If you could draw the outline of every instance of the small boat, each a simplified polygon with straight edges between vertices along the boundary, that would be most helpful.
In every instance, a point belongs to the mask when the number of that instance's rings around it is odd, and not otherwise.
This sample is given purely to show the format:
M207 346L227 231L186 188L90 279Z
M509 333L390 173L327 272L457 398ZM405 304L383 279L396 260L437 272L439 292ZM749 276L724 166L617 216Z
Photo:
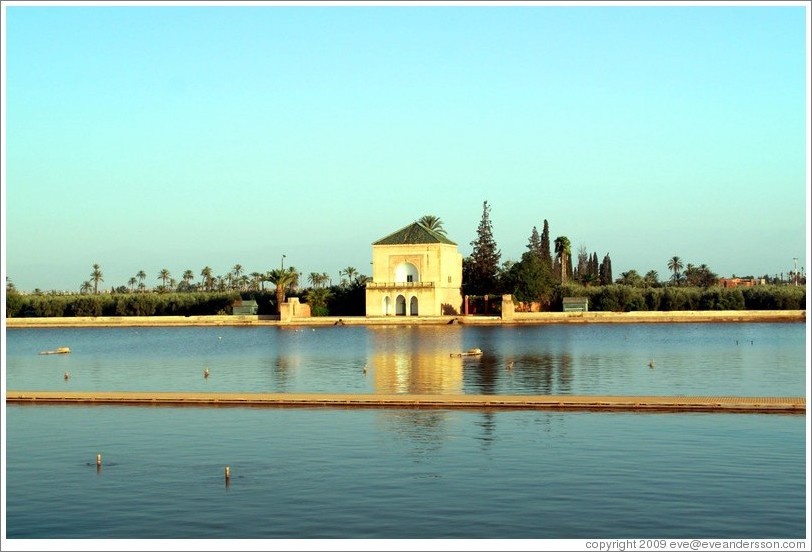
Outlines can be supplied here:
M475 356L483 355L482 354L482 350L478 348L472 348L468 350L468 351L460 353L451 353L450 356L452 357Z
M40 355L59 354L66 354L71 352L70 348L68 347L60 347L56 349L48 351L43 351L39 353Z

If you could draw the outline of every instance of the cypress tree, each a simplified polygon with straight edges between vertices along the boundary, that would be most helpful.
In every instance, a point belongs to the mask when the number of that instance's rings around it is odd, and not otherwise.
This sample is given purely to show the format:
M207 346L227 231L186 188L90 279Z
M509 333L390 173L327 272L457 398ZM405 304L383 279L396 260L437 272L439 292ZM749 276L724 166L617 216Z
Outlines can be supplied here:
M497 278L501 253L497 247L492 232L492 226L489 216L490 208L486 200L483 204L483 215L477 230L477 239L471 242L473 249L471 256L472 263L470 276L471 280L468 287L472 294L479 294L496 293Z
M613 282L612 273L611 262L608 252L601 263L600 270L599 279L601 285L609 285Z
M544 261L542 242L535 225L529 238L527 247L529 251L523 254L521 260L510 270L510 276L506 281L503 274L502 285L507 284L506 292L513 290L519 300L536 300L553 285L552 267Z
M541 256L542 260L549 268L552 274L553 264L550 246L549 229L548 221L545 219L543 223L543 228L541 238Z
M541 261L542 255L542 251L541 240L537 230L537 226L534 226L531 233L527 247L529 250L538 256Z
M599 276L599 265L598 261L597 254L595 251L589 261L589 275L597 279Z
M579 246L578 261L575 276L577 280L582 281L588 276L589 268L589 262L590 258L584 245Z

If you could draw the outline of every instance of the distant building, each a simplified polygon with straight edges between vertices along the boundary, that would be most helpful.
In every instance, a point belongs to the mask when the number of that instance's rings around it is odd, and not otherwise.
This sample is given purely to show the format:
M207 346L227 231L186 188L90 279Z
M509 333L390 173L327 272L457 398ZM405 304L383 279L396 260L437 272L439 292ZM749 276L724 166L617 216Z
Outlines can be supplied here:
M719 285L725 288L746 287L751 287L757 285L764 285L765 283L764 279L744 278L719 278Z
M445 314L458 314L462 306L462 255L458 252L457 243L419 223L415 222L373 243L373 257L372 280L366 284L366 316L437 316Z

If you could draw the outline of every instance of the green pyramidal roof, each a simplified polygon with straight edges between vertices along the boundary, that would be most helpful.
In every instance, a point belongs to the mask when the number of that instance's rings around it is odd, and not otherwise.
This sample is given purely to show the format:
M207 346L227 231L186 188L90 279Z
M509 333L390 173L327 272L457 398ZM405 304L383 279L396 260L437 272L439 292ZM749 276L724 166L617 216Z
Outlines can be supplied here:
M439 243L453 245L458 245L436 231L430 229L417 221L373 243L373 245L393 245L430 244Z

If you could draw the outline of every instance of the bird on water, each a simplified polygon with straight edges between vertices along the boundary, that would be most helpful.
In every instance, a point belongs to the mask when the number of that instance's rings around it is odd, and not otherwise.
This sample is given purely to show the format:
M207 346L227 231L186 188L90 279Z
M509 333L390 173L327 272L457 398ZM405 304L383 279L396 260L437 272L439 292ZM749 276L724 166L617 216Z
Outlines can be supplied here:
M205 368L203 372L204 379L209 377L209 369L207 368Z

